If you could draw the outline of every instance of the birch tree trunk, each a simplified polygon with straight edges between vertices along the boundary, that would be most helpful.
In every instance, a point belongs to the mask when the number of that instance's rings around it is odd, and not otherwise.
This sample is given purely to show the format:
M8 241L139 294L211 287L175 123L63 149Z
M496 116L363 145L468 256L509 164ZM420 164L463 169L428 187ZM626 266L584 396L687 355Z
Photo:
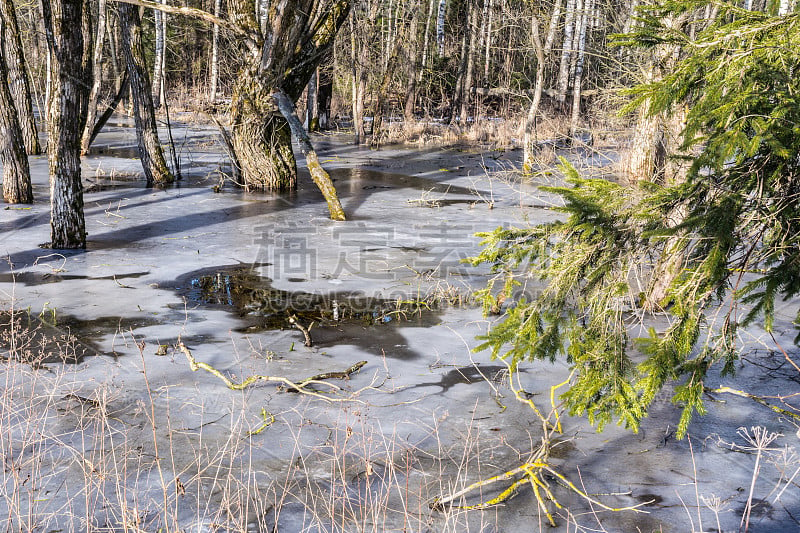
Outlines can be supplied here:
M212 48L211 55L210 80L209 101L212 105L216 103L218 87L219 73L219 33L220 29L218 24L213 24L212 35ZM222 0L214 0L214 15L218 17L220 16Z
M49 49L51 53L51 82L48 115L48 155L50 179L51 219L51 241L48 245L54 248L86 248L86 239L80 161L80 142L86 119L86 111L89 89L92 83L91 62L91 40L85 42L85 38L91 39L91 31L83 31L87 26L91 28L88 2L81 0L41 0L40 5Z
M153 68L152 87L152 100L154 108L158 109L161 105L161 98L164 93L163 88L163 81L165 60L166 28L166 20L167 14L157 10L154 12L155 46L155 52ZM132 79L132 89L136 86ZM158 0L163 4L166 0ZM134 89L131 94L135 93Z
M436 28L438 51L439 56L444 56L445 36L445 29L444 29L446 14L447 0L439 0L437 15L437 23Z
M28 68L24 54L16 12L12 0L0 0L0 19L4 27L5 36L0 42L0 46L5 47L6 75L3 79L7 80L16 110L19 125L25 148L28 154L36 155L42 153L42 149L38 137L32 103L32 95L28 75Z
M8 84L4 81L8 78L8 71L5 48L2 43L6 42L6 13L1 13L0 18L0 160L3 166L3 198L6 203L33 203L33 197L29 165L22 133L14 100Z
M573 51L572 49L575 30L576 8L576 0L566 0L566 4L564 30L564 34L561 58L558 71L556 100L560 103L564 105L569 85L570 69Z
M173 182L174 178L167 166L158 135L151 89L141 36L141 22L137 8L129 4L119 3L117 7L120 23L123 53L125 57L130 85L130 92L134 108L134 118L137 136L137 140L141 162L148 185Z
M577 0L578 11L576 15L576 46L574 47L574 65L572 103L570 130L570 136L573 140L577 139L580 115L581 89L584 66L586 34L589 21L589 15L593 10L592 0Z
M425 27L423 37L423 43L420 63L421 67L418 72L418 76L421 75L421 71L425 69L428 63L428 52L430 41L430 29L434 11L438 0L430 0L429 8L425 23ZM419 77L416 78L416 83L419 83Z

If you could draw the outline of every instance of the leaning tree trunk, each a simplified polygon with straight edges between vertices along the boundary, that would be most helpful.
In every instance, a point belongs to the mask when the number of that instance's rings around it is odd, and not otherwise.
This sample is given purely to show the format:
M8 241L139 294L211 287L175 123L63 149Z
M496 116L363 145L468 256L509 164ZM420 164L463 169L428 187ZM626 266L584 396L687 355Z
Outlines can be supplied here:
M28 70L24 54L15 8L11 0L0 0L0 20L4 27L5 35L0 44L6 50L6 74L2 78L8 81L16 110L25 148L28 154L41 154L42 150L38 137L32 103L32 98L28 74Z
M313 180L322 193L328 205L331 220L343 221L347 219L338 197L336 190L330 177L320 164L316 152L311 144L309 137L296 115L290 98L283 91L277 91L271 95L280 112L287 122L300 147L301 152L306 158L307 166Z
M117 7L121 28L123 53L125 57L130 84L130 92L134 107L134 117L141 162L148 185L173 182L174 178L167 167L158 135L151 89L141 37L141 22L137 8L132 5L119 3Z
M106 0L99 0L98 5L98 9L97 30L95 40L95 46L93 58L93 64L94 80L90 92L87 107L87 117L86 126L83 132L81 144L81 150L82 154L87 154L89 150L94 137L92 135L97 117L99 102L100 91L103 77L101 74L101 65L102 61L105 36L107 7Z
M9 203L33 203L33 198L29 165L17 112L9 86L4 80L8 79L8 68L2 43L5 39L5 31L6 25L4 20L0 20L0 144L0 161L3 165L3 196L5 201Z
M88 95L92 80L91 63L91 41L85 44L84 37L91 39L91 32L85 31L90 15L88 3L83 0L40 0L48 46L51 54L51 82L48 115L48 155L50 179L51 214L51 248L85 248L86 240L80 161L80 146L81 134L85 125Z

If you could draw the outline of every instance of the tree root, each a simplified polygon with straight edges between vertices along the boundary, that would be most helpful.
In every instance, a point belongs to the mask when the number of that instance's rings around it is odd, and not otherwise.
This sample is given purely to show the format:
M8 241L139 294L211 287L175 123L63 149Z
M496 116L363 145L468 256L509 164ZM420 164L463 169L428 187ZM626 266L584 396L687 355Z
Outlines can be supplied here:
M548 501L558 509L564 508L554 496L544 475L549 475L556 478L561 484L590 503L606 510L618 512L629 510L637 512L648 513L638 508L653 502L645 502L632 506L616 508L608 506L588 495L551 466L548 461L549 449L549 441L543 437L543 443L528 461L517 467L499 475L476 482L461 490L445 497L437 499L429 504L430 508L436 510L443 510L446 505L465 510L480 510L499 505L512 498L523 485L530 484L536 498L539 507L547 518L551 526L555 527L556 523L548 505ZM454 501L476 490L498 482L507 481L515 478L521 474L522 476L505 489L497 496L484 502L472 505L451 505Z
M224 382L230 390L242 390L258 382L264 381L276 383L283 385L287 391L292 391L323 399L327 401L336 401L337 399L323 394L308 386L315 385L325 385L331 388L331 393L342 389L322 380L329 379L345 379L362 368L367 362L361 361L340 372L331 372L319 374L297 382L292 381L285 377L280 376L252 375L240 383L236 383L212 366L204 362L197 361L184 343L180 342L177 347L186 357L193 372L202 369L214 375Z
M554 385L550 390L550 401L552 409L546 416L525 392L519 383L515 384L514 379L519 379L518 373L509 366L509 385L518 401L528 406L542 422L543 434L541 444L525 463L503 473L474 483L465 488L447 496L436 499L429 504L431 509L442 510L447 506L465 510L480 510L502 504L516 495L519 489L527 484L531 486L539 508L545 515L551 527L556 525L549 503L559 509L564 508L554 496L545 476L554 478L562 485L588 502L603 509L616 512L629 510L646 513L638 508L653 502L640 503L634 506L616 508L608 506L590 496L584 491L580 489L550 464L549 457L552 435L563 432L559 413L560 406L556 404L556 391L570 382L573 377L572 373L564 382ZM453 505L454 500L465 497L470 493L493 484L513 480L510 485L493 498L474 505Z

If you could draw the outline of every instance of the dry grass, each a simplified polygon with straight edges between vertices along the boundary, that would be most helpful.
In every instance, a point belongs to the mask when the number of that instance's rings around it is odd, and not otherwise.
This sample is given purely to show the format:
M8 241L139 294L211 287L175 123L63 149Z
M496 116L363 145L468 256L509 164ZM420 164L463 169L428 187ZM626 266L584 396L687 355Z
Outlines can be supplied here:
M177 531L451 532L506 531L509 512L516 509L529 513L530 532L549 530L531 495L522 493L505 508L470 510L463 508L491 498L497 493L466 494L447 506L431 509L431 503L524 461L541 435L509 438L508 429L496 433L477 412L495 413L503 407L488 397L476 398L471 418L454 418L441 407L432 409L413 400L397 402L397 389L386 368L375 373L382 383L369 389L376 394L361 396L365 388L344 386L351 399L334 405L303 396L292 403L270 401L277 392L267 387L211 394L215 381L198 378L195 385L175 386L176 372L188 369L155 370L151 346L125 332L118 332L120 359L94 358L80 365L59 362L74 350L74 339L52 335L47 328L29 328L20 315L6 327L0 400L0 452L3 458L3 488L0 492L0 529L7 531ZM791 449L774 445L769 441L739 445L740 451L757 452L746 513L764 489L756 486L760 463L774 465L782 475L769 497L779 502L798 475L800 461ZM559 523L572 531L604 531L601 519L592 509L574 514L567 508L554 510ZM712 495L706 498L694 482L696 509L688 517L693 526L700 526L703 508L717 523L724 506ZM263 424L258 408L283 405L273 424L254 434ZM430 296L439 301L462 298L454 287L441 285ZM508 395L510 383L491 383L492 391ZM402 408L404 417L386 416ZM261 356L248 364L267 364ZM569 491L555 486L561 499ZM241 364L238 373L252 371Z

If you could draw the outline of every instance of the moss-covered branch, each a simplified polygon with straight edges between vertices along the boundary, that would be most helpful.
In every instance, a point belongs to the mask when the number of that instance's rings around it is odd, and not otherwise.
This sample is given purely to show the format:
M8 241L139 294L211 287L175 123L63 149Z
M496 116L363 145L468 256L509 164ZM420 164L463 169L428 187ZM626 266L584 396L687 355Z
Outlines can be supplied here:
M186 357L193 372L202 369L214 375L224 382L230 390L242 390L256 383L265 381L283 385L288 390L331 401L337 400L308 387L308 386L323 384L335 391L341 388L323 381L327 379L348 379L350 375L356 372L366 365L366 360L356 363L343 371L322 373L300 381L295 382L283 376L253 375L238 383L233 381L208 363L197 361L189 349L184 343L180 342L177 347Z

